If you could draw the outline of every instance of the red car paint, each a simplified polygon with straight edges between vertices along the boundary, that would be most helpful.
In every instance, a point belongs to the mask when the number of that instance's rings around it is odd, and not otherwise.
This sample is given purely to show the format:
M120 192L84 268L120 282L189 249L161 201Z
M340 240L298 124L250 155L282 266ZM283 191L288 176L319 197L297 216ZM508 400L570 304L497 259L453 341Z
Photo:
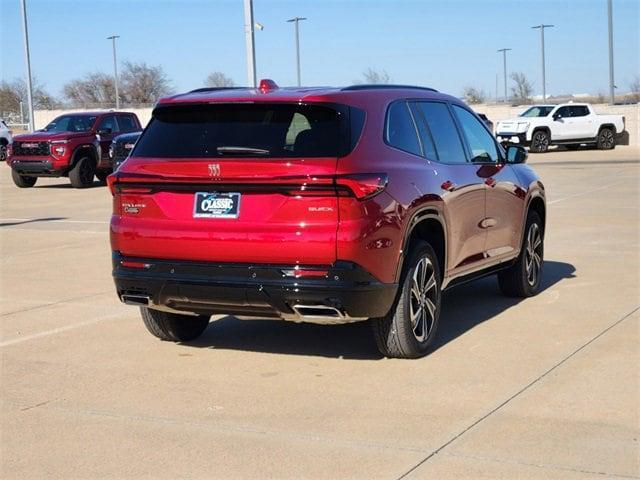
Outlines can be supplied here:
M145 131L125 165L108 179L113 195L113 215L111 221L111 243L114 254L114 272L119 293L146 288L145 278L134 281L134 269L123 269L123 262L140 259L153 269L154 262L195 262L199 265L247 265L249 269L270 265L328 270L344 261L366 271L375 281L396 291L409 236L430 219L442 226L441 262L443 286L514 259L519 253L527 210L534 207L544 213L544 187L532 169L523 163L507 165L502 147L498 147L502 160L488 164L462 159L460 164L447 164L395 148L385 141L385 120L392 102L417 101L442 102L469 110L459 99L426 89L404 87L386 88L277 88L266 82L261 89L213 89L162 98L155 109L223 104L344 105L364 112L364 123L352 149L344 156L321 158L294 157L272 158L154 158L136 155L146 135ZM242 193L238 219L194 218L194 192L224 190ZM239 314L243 308L253 306L250 291L243 304L218 302L225 312ZM465 146L465 156L470 157L469 147ZM126 278L128 283L119 284L119 278Z
M69 172L74 166L81 153L86 152L94 160L94 170L98 177L105 177L112 171L108 156L108 149L114 137L122 133L142 130L140 122L135 114L126 112L108 111L99 111L95 112L82 112L62 115L53 120L52 125L64 117L73 116L87 119L86 130L82 131L56 130L52 131L40 130L30 133L15 136L13 145L9 152L7 164L22 174L32 177L46 176L51 177L67 176ZM115 123L109 123L117 128L101 131L101 127L108 119L116 118Z

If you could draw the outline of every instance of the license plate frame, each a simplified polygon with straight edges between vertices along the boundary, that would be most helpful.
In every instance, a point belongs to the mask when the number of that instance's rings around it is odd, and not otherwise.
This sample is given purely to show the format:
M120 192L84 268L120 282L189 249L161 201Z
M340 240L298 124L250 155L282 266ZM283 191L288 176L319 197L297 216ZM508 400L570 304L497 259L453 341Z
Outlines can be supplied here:
M222 219L236 219L239 217L241 196L239 192L196 192L194 196L193 217L196 218Z

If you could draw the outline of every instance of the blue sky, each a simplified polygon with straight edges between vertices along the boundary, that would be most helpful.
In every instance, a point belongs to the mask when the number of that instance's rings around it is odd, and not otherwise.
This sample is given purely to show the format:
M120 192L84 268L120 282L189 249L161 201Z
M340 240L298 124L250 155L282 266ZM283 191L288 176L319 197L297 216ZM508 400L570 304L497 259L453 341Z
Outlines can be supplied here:
M496 72L500 75L500 89L502 93L502 60L496 49L509 46L508 70L524 72L533 83L536 94L541 90L539 31L529 29L533 24L548 23L557 26L546 31L548 94L608 92L607 0L395 0L254 0L255 19L266 26L256 33L258 78L267 77L284 86L295 83L295 59L293 25L284 21L294 16L309 17L301 25L302 79L305 85L342 85L354 83L368 67L387 71L395 83L427 85L458 96L466 85L478 86L494 96ZM208 73L217 70L227 73L239 84L246 84L246 64L242 0L81 0L27 0L33 72L51 93L58 95L65 82L91 71L112 72L111 43L104 38L113 33L121 35L118 46L119 59L162 65L177 92L199 87ZM615 79L621 93L629 90L630 80L639 72L639 0L614 0ZM19 0L0 0L1 79L10 80L24 75L23 52Z

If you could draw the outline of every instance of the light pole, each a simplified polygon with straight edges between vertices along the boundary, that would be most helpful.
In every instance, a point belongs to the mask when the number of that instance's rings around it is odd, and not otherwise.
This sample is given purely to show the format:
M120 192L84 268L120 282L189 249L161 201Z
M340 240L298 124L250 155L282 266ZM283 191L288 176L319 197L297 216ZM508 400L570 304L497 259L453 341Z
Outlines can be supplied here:
M610 104L614 105L615 101L615 96L614 69L613 46L613 21L612 4L612 0L608 0L608 34L609 56L609 78L610 100Z
M244 0L245 28L247 59L247 70L248 86L252 86L254 89L257 85L256 68L255 46L254 31L255 24L253 14L253 0Z
M295 17L286 21L289 23L294 23L295 27L296 57L297 73L297 86L301 86L301 82L300 59L299 36L299 22L308 19L304 17Z
M506 56L506 52L512 50L511 48L505 48L497 50L497 52L502 52L503 54L503 65L504 85L504 102L507 103L507 69Z
M535 29L540 29L541 35L541 51L542 73L542 87L543 101L546 101L546 85L545 62L545 46L544 33L544 29L554 27L554 25L549 25L541 24L530 28Z
M35 128L34 117L33 99L32 88L32 81L30 56L27 21L26 0L21 0L21 9L23 24L24 50L25 50L26 75L28 108L29 116L29 130L33 132Z
M112 39L114 72L115 90L116 109L120 109L119 89L119 85L117 69L116 45L116 39L120 37L116 35L111 36L106 38L111 41Z

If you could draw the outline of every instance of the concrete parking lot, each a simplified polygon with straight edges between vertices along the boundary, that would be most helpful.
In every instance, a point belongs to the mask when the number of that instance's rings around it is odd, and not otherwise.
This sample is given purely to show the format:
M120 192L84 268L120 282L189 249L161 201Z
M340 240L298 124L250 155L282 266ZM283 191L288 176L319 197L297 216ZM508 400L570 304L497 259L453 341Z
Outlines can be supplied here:
M40 179L35 189L18 190L11 182L9 168L0 164L1 338L0 478L19 478L401 478L477 478L640 478L640 377L640 149L622 146L613 151L559 151L529 157L547 185L549 203L544 290L537 297L521 301L500 296L494 277L454 289L446 294L436 351L417 361L381 359L366 324L332 327L222 318L214 322L197 342L181 345L161 342L146 332L136 309L118 303L111 280L108 232L111 198L105 186L74 191L65 179Z

